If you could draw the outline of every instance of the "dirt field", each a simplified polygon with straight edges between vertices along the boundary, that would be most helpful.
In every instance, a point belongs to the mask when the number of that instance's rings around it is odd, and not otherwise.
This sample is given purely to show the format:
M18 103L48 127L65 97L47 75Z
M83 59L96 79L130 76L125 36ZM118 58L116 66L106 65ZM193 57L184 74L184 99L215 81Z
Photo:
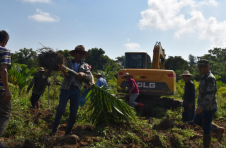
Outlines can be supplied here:
M185 125L180 123L175 124L173 120L166 118L159 123L155 125L155 118L151 117L144 117L142 119L144 122L148 122L148 124L153 125L152 129L141 126L140 131L136 126L132 124L130 125L125 123L123 124L113 125L107 124L102 127L96 128L91 125L76 125L73 127L72 134L79 136L79 140L74 144L67 144L60 142L53 144L50 141L55 139L48 134L50 133L46 133L46 136L43 136L36 140L30 141L31 145L25 145L25 147L31 147L33 143L37 146L34 147L45 147L68 148L82 147L87 148L91 145L96 145L97 148L99 143L103 143L103 139L106 139L107 145L109 144L109 147L133 148L144 147L144 142L147 147L180 147L199 148L202 144L202 137L184 137L183 142L183 146L179 145L181 138L177 136L182 134L185 128ZM53 115L50 111L36 110L30 109L29 113L34 115L27 120L32 122L37 125L42 120L46 121L46 124L39 125L44 129L48 129L51 130L53 122L50 120ZM4 143L11 147L15 148L24 147L24 141L18 141L16 142L14 137L4 138ZM226 143L226 139L223 139L220 143L216 141L217 136L213 133L212 147L217 148L223 147ZM125 134L125 131L129 131L126 133L132 133L136 135L139 139L137 142L136 139L129 137L120 139L123 140L117 144L117 142L110 142L115 141L114 139L120 140L119 136ZM66 124L61 124L58 130L57 137L63 136L66 128ZM226 127L226 118L223 118L213 121L219 125ZM203 133L200 127L196 127L194 132L201 134ZM109 131L104 133L98 131L102 131L108 126ZM176 126L177 131L174 130ZM226 135L226 133L224 133L224 138Z

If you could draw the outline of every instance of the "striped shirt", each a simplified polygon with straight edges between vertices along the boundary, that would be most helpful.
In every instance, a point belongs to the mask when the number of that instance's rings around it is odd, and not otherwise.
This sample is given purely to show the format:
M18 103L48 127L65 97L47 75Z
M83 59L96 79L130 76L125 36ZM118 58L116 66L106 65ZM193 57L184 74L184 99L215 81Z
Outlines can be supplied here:
M0 64L11 65L11 61L10 50L7 49L1 46L0 47ZM4 91L5 90L3 84L2 80L1 79L1 74L0 76L0 91Z

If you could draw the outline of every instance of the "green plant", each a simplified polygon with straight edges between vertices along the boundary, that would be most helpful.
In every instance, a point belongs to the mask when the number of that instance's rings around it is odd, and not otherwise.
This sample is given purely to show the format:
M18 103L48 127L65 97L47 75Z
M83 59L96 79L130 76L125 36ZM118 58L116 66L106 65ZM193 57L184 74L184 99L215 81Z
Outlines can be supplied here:
M32 76L30 75L35 72L35 68L28 69L30 68L26 67L28 66L24 64L12 64L8 73L9 77L7 78L9 78L9 82L10 82L15 85L18 86L19 90L19 93L21 93L21 91L25 86L29 84L31 78L28 76Z

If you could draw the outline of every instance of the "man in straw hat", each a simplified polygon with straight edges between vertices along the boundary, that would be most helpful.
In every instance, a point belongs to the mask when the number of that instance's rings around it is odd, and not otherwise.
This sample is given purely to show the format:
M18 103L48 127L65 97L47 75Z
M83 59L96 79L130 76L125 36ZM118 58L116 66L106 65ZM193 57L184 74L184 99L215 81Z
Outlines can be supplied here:
M143 104L139 102L138 103L134 101L137 99L137 98L139 94L139 90L137 85L135 81L129 73L125 73L123 77L122 78L122 79L126 79L127 80L129 84L130 90L128 94L129 100L129 105L133 107L138 107L136 106L140 107L141 111L143 108Z
M216 84L216 80L214 76L209 69L209 61L204 59L198 61L198 67L200 74L202 74L201 80L199 86L198 106L195 112L196 114L194 118L194 123L202 127L203 131L204 131L203 140L203 144L204 148L209 148L211 144L211 130L215 131L218 135L218 141L220 141L222 137L222 135L225 129L222 127L217 126L216 124L212 124L213 117L218 108L216 96L217 89Z
M43 74L46 72L44 68L42 67L40 67L38 71L38 74L35 75L32 80L30 84L27 89L27 93L29 93L30 89L33 87L31 99L31 103L33 108L37 108L39 109L40 107L40 105L39 101L41 94L42 96L45 90L47 84L49 86L51 85L47 75Z
M74 57L74 59L68 61L67 66L68 67L72 69L79 74L75 77L69 73L68 74L65 70L61 70L64 77L64 79L61 86L61 90L59 103L56 114L53 126L52 133L53 136L56 136L58 126L59 126L63 114L64 114L67 103L70 98L70 114L66 130L65 131L65 135L69 135L75 122L79 105L80 96L80 92L82 84L81 78L87 79L87 80L91 81L92 79L91 73L87 63L82 62L82 59L86 58L90 55L89 54L86 50L85 52L85 47L82 45L77 45L74 50L70 51L70 55Z
M185 83L184 94L183 102L182 107L183 105L184 110L182 114L183 122L188 122L188 124L187 128L189 128L191 125L192 130L194 127L194 122L189 122L187 121L192 121L194 117L195 113L195 88L194 84L190 78L191 76L192 78L192 76L189 71L186 70L179 76L182 77Z
M103 78L102 74L98 73L94 76L98 79L97 80L96 85L100 87L103 87L101 86L106 87L107 85L107 81Z

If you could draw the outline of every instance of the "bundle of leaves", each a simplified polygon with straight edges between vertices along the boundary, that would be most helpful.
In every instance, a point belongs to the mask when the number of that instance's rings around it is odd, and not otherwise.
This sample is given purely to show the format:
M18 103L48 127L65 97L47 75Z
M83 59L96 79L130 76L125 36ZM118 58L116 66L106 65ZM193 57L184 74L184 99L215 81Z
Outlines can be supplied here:
M93 84L92 89L88 94L86 98L87 100L86 102L91 99L92 100L90 104L89 108L87 112L92 111L90 118L91 123L97 126L99 126L106 123L110 123L112 124L119 123L125 121L129 122L136 119L135 113L132 108L121 99L118 98L114 95L112 95L108 87L101 87L101 88Z
M60 71L65 60L64 56L58 52L55 52L52 48L48 47L44 47L42 48L37 50L39 53L38 58L38 62L40 66L45 68L49 70L50 71Z

